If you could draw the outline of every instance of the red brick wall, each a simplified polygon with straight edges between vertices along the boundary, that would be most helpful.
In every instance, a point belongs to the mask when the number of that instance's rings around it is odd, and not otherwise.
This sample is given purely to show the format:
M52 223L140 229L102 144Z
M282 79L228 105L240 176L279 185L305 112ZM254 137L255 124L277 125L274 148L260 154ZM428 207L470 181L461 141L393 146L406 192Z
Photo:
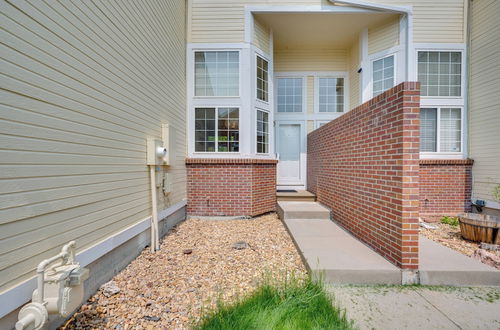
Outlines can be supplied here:
M418 269L419 153L419 84L414 82L405 82L391 89L316 130L308 134L308 190L315 193L319 202L332 209L333 219L397 266L407 269Z
M473 161L469 159L463 160L420 160L420 215L423 217L445 215L452 215L471 211L472 168Z
M276 210L276 160L244 159L187 159L187 194L188 200L187 209L188 215L197 216L254 216Z

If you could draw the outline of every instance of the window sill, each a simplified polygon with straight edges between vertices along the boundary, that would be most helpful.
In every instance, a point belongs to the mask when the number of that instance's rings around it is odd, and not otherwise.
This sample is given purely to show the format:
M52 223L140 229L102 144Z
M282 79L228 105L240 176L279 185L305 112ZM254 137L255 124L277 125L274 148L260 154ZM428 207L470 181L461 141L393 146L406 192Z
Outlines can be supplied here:
M455 153L451 153L431 152L420 152L420 159L457 159L462 160L460 159L465 159L464 154L461 152Z

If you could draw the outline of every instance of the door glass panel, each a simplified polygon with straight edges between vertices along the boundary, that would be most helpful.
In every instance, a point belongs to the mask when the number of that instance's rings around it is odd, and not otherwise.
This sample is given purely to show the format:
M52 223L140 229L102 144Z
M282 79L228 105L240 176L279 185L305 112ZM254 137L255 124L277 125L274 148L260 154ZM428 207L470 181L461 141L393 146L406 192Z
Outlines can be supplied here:
M300 125L296 124L291 125L279 125L279 152L281 161L298 161L300 158Z

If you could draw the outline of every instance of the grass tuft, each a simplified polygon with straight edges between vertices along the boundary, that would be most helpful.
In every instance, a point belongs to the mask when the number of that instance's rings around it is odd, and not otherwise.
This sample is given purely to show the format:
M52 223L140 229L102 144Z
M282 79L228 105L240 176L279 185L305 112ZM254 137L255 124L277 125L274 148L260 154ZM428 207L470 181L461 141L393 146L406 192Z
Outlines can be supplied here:
M309 279L289 279L282 283L278 284L265 283L256 289L253 294L232 304L226 304L219 302L217 309L206 314L194 328L199 330L216 329L278 329L285 329L289 330L300 329L353 329L352 322L348 321L344 312L334 306L331 298L322 285Z
M440 220L441 223L451 225L449 226L457 227L459 224L459 219L457 217L443 216Z

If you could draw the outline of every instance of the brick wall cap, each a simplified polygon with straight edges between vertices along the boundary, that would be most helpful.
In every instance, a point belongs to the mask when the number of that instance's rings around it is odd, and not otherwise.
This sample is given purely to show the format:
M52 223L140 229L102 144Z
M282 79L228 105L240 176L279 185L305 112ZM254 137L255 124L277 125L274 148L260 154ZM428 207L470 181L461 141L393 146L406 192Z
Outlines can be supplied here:
M229 158L186 158L185 163L189 165L190 164L214 164L218 165L233 164L277 164L279 160L273 159L259 159L251 158L253 159L239 158L233 158L235 159Z
M419 162L420 165L473 165L474 161L473 159L420 159Z

